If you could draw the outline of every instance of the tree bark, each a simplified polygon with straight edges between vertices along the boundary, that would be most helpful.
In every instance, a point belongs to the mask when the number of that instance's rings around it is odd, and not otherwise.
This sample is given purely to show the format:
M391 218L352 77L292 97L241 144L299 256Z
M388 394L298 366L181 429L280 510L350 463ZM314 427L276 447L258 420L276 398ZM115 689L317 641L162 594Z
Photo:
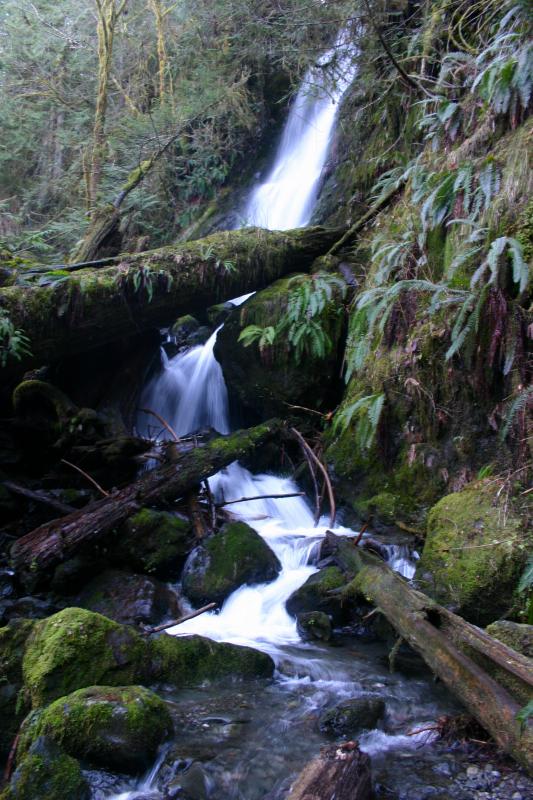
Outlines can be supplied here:
M287 796L287 800L326 800L326 798L335 798L335 800L371 800L372 796L370 761L369 756L361 752L353 741L340 745L334 745L322 748L320 756L308 763L296 780Z
M29 367L75 355L151 328L171 323L181 314L203 311L206 306L264 287L289 272L309 269L314 259L326 250L339 237L339 231L318 227L282 232L273 232L254 228L216 233L202 240L181 243L145 253L124 256L112 265L97 269L82 269L46 286L9 286L0 290L0 307L6 311L15 325L29 336L32 357L25 357L19 362L12 361L6 371L21 372Z
M469 657L470 647L483 654L484 659L506 670L530 690L533 685L533 662L441 606L422 593L415 590L376 556L351 544L349 540L328 534L328 543L338 563L353 579L350 584L350 592L356 591L379 609L407 643L422 656L431 669L461 701L500 747L531 771L533 763L533 725L529 722L522 724L516 718L521 706L514 696L491 677L479 662Z
M215 439L205 445L177 457L174 462L151 471L135 482L71 514L44 524L15 542L10 553L12 564L24 585L33 590L38 586L45 585L55 567L72 556L82 547L99 543L109 536L128 518L144 506L174 501L206 478L232 462L249 454L266 441L282 432L283 424L276 419L253 428Z

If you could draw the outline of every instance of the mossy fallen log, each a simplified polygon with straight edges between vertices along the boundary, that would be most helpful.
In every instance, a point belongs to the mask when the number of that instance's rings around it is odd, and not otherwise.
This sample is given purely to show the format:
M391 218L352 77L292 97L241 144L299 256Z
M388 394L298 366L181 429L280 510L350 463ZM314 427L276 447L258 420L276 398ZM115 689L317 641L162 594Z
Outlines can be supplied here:
M407 643L422 656L430 668L478 721L499 746L531 772L533 763L533 726L530 721L523 722L517 718L523 704L518 698L521 693L513 695L495 680L488 672L493 664L505 670L531 692L533 685L533 661L513 650L414 589L376 556L330 534L327 542L333 550L338 564L353 578L345 591L349 596L360 595L379 609Z
M9 369L20 371L30 365L52 362L64 357L79 354L150 328L169 324L181 314L194 313L218 302L262 288L289 272L309 269L314 259L328 249L339 237L339 230L312 227L282 232L252 228L216 233L202 240L181 243L148 252L119 257L109 266L55 274L52 267L49 273L34 276L35 285L28 280L0 289L0 308L6 312L14 325L29 337L31 356L23 356L21 362L11 361Z
M143 507L167 501L172 502L196 486L203 480L232 462L249 454L269 439L281 433L284 424L277 420L272 420L250 429L235 432L229 436L217 438L202 446L178 456L172 463L153 470L135 482L75 512L42 525L15 542L10 553L13 566L24 585L32 589L47 582L56 566L72 556L82 547L99 543Z

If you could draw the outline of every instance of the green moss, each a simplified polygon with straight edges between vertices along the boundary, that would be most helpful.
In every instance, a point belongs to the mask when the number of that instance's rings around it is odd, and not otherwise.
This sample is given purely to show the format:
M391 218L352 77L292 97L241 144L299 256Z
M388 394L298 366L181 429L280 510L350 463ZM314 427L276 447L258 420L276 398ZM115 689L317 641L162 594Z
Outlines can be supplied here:
M172 513L143 508L124 525L117 543L110 553L110 558L119 566L127 565L136 571L152 575L165 580L176 580L179 576L183 563L193 544L193 539L190 522Z
M318 572L310 576L306 582L290 596L286 603L287 610L291 615L296 615L302 612L320 611L331 615L339 623L346 614L343 608L340 592L334 591L342 588L347 581L343 573L337 566L331 566L322 569Z
M172 722L167 706L156 694L140 686L120 687L108 687L97 686L82 689L59 699L46 708L33 713L32 717L24 727L19 744L19 757L25 753L39 736L46 736L70 755L94 765L127 771L139 772L140 767L149 765L155 757L158 747L172 731Z
M91 792L76 760L65 754L52 743L41 737L35 741L31 748L14 773L8 788L2 796L2 800L75 800L88 800Z
M204 542L194 551L185 568L182 579L184 593L195 603L222 602L233 591L241 585L266 582L274 578L282 568L276 556L256 531L245 523L235 522L226 524L221 531Z
M32 620L16 619L9 622L7 626L0 629L0 718L2 722L0 729L0 759L7 757L21 722L27 712L21 690L23 682L22 665L26 643L35 624Z
M35 708L82 687L98 684L117 685L135 683L143 673L143 658L146 652L145 641L131 630L93 612L76 608L68 608L36 623L27 643L23 664L24 685Z
M250 648L224 643L219 643L199 636L173 637L165 634L150 641L152 668L152 673L155 680L163 682L170 682L179 687L196 686L205 681L228 677L244 679L249 678L267 678L273 674L274 665L270 656Z
M440 602L451 605L467 618L479 624L490 622L505 612L509 605L531 541L520 518L507 508L497 493L498 487L490 481L486 484L476 484L462 491L442 498L431 510L428 520L428 531L422 555L417 568L417 577L423 589Z

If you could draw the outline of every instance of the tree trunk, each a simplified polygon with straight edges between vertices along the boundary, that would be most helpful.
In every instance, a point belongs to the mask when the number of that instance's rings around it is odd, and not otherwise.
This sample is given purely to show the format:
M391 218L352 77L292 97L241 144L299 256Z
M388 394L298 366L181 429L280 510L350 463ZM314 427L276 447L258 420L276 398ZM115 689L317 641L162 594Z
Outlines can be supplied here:
M320 756L309 763L300 774L291 788L286 800L324 800L331 798L338 800L371 800L372 796L370 761L369 756L361 752L353 741L340 745L334 745L322 748Z
M10 553L13 566L24 584L31 589L45 584L55 566L71 557L83 546L100 543L143 506L165 502L172 502L228 464L249 454L266 441L282 432L283 426L279 420L273 420L253 428L215 439L205 445L178 456L174 462L153 470L132 484L61 518L46 523L15 542Z
M533 724L519 722L516 718L522 704L489 675L478 660L474 661L469 655L472 647L488 662L504 669L530 691L533 686L533 662L441 606L422 593L415 590L376 556L360 548L355 548L349 541L329 534L328 545L339 565L350 575L355 576L350 584L350 592L356 591L379 609L407 643L422 656L431 669L461 701L499 746L529 770L533 764Z
M340 231L317 227L283 232L272 232L254 228L216 233L202 240L181 243L145 253L126 255L111 266L97 269L82 269L59 281L52 281L46 286L9 286L0 290L0 307L6 311L15 326L29 335L32 357L24 357L21 362L11 362L7 371L20 372L32 365L39 365L68 356L75 355L151 328L171 323L181 314L203 311L206 306L264 287L289 272L308 269L315 258L326 250L338 237Z

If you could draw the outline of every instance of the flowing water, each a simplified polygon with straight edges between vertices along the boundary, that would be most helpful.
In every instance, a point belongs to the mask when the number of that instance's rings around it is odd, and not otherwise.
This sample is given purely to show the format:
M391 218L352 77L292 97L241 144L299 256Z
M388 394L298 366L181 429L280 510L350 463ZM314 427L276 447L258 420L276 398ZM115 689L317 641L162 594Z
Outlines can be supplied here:
M227 599L218 613L204 614L168 631L174 635L200 634L216 640L252 646L270 654L276 663L275 680L240 684L218 684L184 692L165 692L177 724L174 739L162 752L152 770L133 787L111 776L100 777L100 788L93 791L93 800L124 800L183 797L192 800L271 800L284 797L290 780L327 740L317 724L320 713L347 698L377 696L385 700L386 711L377 728L365 731L359 736L360 747L371 755L374 778L382 796L419 800L426 797L446 799L445 783L457 768L457 760L432 743L434 719L454 705L446 691L432 685L426 669L411 663L411 675L389 672L385 644L345 632L331 645L302 642L294 620L286 611L285 602L317 569L318 547L328 528L324 518L315 527L312 513L304 497L248 501L231 506L233 515L249 523L275 552L282 566L278 578L267 584L240 587ZM339 101L351 78L345 61L344 76L332 97L309 92L317 74L309 72L292 108L271 173L249 198L246 221L278 229L305 225L312 211ZM227 391L221 369L214 356L217 330L206 343L168 359L163 351L159 373L146 386L141 403L163 416L179 436L210 426L223 434L230 430ZM291 479L273 475L254 475L236 462L208 480L215 498L226 501L246 496L290 494L299 489ZM391 567L409 579L413 575L415 557L407 546L384 542L383 550ZM333 529L338 535L353 536L357 533L340 525ZM151 422L141 414L138 431L146 433ZM249 294L232 302L245 302Z
M283 230L305 226L309 222L317 199L323 168L325 163L339 105L346 90L354 78L353 53L347 32L341 31L332 50L326 53L319 64L308 71L292 105L272 167L264 180L252 191L244 211L244 224L255 225L273 230ZM326 86L323 79L323 64L331 61L334 56L337 63L335 87L331 88Z

